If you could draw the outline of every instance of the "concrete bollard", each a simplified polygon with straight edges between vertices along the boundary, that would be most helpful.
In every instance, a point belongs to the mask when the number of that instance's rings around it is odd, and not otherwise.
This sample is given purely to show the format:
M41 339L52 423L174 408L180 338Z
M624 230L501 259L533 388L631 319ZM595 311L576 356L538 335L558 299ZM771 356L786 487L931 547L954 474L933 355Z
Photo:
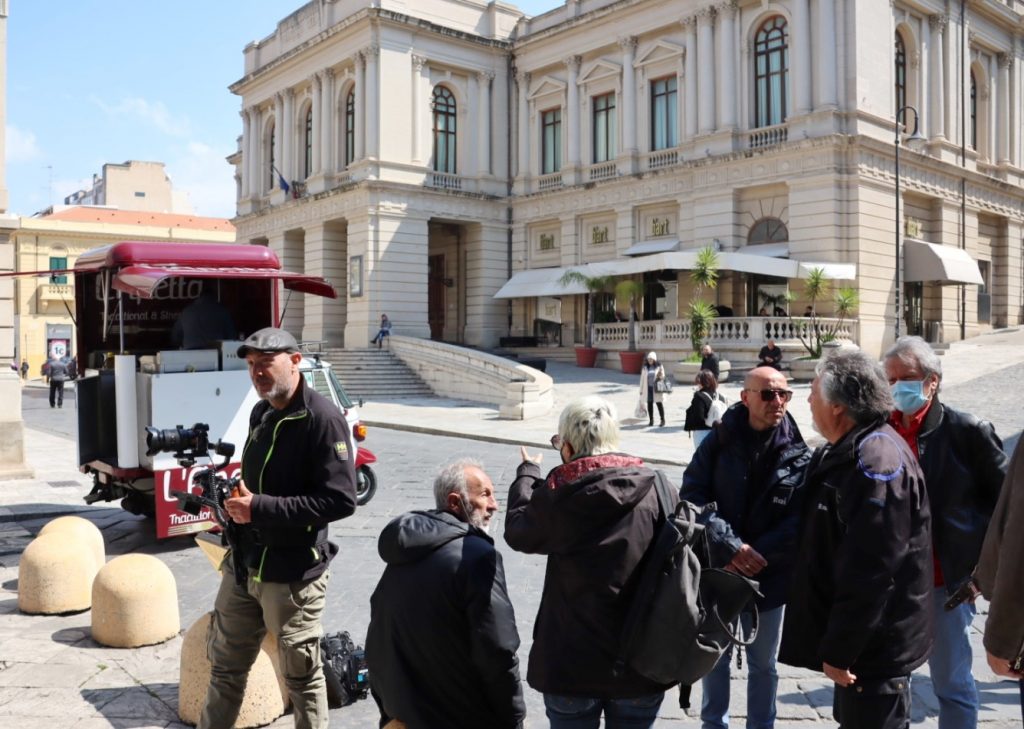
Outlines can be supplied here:
M268 632L262 643L260 652L249 673L239 716L234 726L240 729L263 726L283 715L289 704L287 688L280 671L276 639ZM181 650L179 688L179 717L183 722L194 725L198 723L205 702L211 674L211 667L207 654L208 635L211 625L212 613L207 613L193 624L185 634Z
M39 534L61 533L67 538L74 540L88 548L95 557L97 571L105 565L105 546L101 531L91 522L83 518L75 516L63 516L52 520L43 527Z
M93 554L89 551L78 548L69 548L67 537L55 532L39 536L28 545L21 556L18 575L18 607L23 612L31 614L58 614L88 610L91 606L93 582L98 570Z
M99 644L114 647L136 647L161 643L175 636L180 631L180 623L175 579L169 568L154 556L142 554L128 554L113 559L99 571L93 583L92 637Z

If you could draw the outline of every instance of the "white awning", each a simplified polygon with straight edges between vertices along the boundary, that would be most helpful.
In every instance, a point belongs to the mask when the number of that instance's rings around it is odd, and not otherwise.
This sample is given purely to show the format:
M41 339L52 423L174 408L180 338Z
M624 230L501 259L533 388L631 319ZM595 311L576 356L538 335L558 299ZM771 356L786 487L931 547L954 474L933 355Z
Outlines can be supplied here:
M942 283L967 284L980 285L984 284L977 262L964 250L956 247L910 239L904 239L904 282L932 281Z
M575 270L588 277L595 277L619 274L617 262L607 261L564 267L538 268L514 273L507 283L495 294L493 298L521 298L545 296L558 296L588 293L582 282L563 285L559 281L568 270Z
M648 241L639 242L623 252L624 256L635 256L674 251L678 249L680 242L678 239L657 239Z

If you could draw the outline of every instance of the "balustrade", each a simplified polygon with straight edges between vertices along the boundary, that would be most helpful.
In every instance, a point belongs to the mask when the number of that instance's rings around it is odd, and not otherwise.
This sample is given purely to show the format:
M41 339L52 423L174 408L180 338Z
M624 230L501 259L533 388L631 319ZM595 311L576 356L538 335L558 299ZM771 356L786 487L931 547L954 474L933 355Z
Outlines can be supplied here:
M777 342L798 344L801 336L806 340L811 332L812 320L808 318L768 317L718 317L711 322L709 334L703 340L715 347L723 345L758 347L770 338ZM671 320L654 320L638 322L637 333L637 347L641 349L656 349L661 346L676 349L689 347L692 329L689 320L675 319ZM595 324L594 347L611 350L625 349L628 345L628 323L624 322ZM819 318L816 325L823 331L835 329L835 340L857 342L858 323L851 319Z

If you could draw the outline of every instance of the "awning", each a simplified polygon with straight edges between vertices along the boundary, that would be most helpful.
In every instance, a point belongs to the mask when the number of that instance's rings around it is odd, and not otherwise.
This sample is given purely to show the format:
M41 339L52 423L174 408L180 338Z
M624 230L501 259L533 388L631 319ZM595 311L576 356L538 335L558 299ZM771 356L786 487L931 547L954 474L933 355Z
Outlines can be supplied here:
M624 256L635 256L674 251L678 249L680 242L678 239L655 239L657 240L644 241L636 244L623 252Z
M581 283L572 283L564 286L558 282L566 272L572 270L578 271L588 277L604 276L617 274L616 262L597 262L575 266L531 269L514 273L507 283L495 294L493 298L521 298L545 296L558 296L588 293L586 287Z
M329 298L336 298L337 294L334 288L323 278L265 268L215 268L183 267L129 266L122 269L114 276L113 283L114 288L130 295L150 300L161 281L171 278L226 279L281 280L285 288L303 293L313 294Z
M977 262L964 250L956 247L910 239L904 239L904 271L903 280L907 282L932 281L942 283L967 284L983 285L984 281L981 275Z

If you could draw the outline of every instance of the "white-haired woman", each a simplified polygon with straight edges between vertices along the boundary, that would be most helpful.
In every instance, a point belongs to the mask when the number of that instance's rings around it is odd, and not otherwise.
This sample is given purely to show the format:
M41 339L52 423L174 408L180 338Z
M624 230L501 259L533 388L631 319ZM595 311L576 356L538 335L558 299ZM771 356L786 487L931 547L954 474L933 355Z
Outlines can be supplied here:
M647 729L653 725L666 688L616 664L623 619L623 593L654 536L659 511L655 485L656 474L642 460L619 452L619 426L615 408L601 397L591 396L570 402L560 415L558 435L551 439L563 462L544 476L540 470L541 454L531 455L522 447L522 460L509 493L504 539L516 551L548 555L547 571L529 659L528 683L543 694L551 729L597 727L603 713L606 729Z
M666 395L664 384L667 382L664 368L658 361L656 352L652 351L646 355L640 378L640 402L646 401L647 412L649 419L649 428L654 425L654 406L656 404L660 418L660 427L665 426L665 414L663 401Z

